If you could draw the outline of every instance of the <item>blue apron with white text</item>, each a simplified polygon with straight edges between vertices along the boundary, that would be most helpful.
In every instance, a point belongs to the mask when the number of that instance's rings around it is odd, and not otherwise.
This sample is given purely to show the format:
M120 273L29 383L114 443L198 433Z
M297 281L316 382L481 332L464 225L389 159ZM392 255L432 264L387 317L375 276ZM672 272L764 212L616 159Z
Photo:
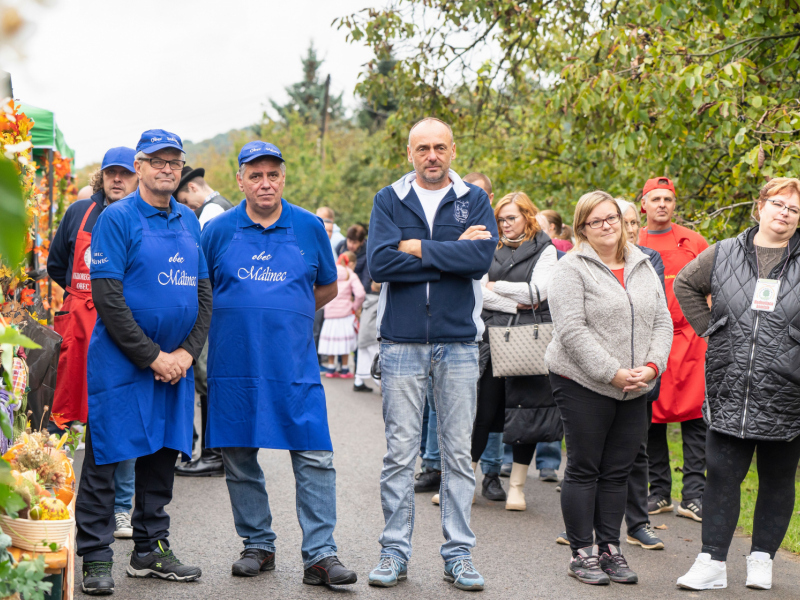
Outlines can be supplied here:
M140 369L129 360L111 338L99 316L89 346L87 363L89 423L95 460L98 465L113 463L151 454L165 447L191 455L194 411L194 387L193 368L175 385L155 380L154 371L148 367ZM124 298L136 322L147 336L168 353L176 350L192 330L198 314L198 292L199 246L178 215L170 216L179 220L182 230L162 230L150 229L147 218L137 212L143 227L141 248L136 259L122 280Z
M290 223L288 228L265 229L238 225L229 247L211 268L214 272L213 314L209 335L208 380L208 409L206 443L208 447L244 447L298 450L332 450L324 392L320 380L318 361L313 338L313 322L315 310L314 275L302 255ZM292 210L285 204L283 210Z

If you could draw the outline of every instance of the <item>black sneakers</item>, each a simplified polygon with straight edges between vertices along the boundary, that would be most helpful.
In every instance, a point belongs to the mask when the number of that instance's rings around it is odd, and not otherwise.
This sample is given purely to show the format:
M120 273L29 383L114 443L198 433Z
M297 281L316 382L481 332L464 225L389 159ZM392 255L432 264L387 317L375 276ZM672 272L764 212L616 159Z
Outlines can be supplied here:
M677 510L677 515L684 517L689 518L698 522L702 522L702 498L695 498L688 500L683 500L680 504Z
M83 562L83 575L82 590L85 594L92 595L111 595L114 591L114 581L111 575L113 562L95 561Z
M649 523L633 532L629 532L627 535L627 543L640 546L645 549L656 550L662 549L665 547L664 543L655 533Z
M414 488L415 493L421 493L435 491L439 491L441 482L441 472L432 470L423 472L416 475L416 481Z
M347 585L356 583L357 579L357 574L344 566L336 556L330 556L319 561L304 571L303 583L310 585Z
M372 392L373 388L368 386L364 383L360 383L362 384L354 384L353 389L354 392Z
M151 577L184 582L196 580L201 576L201 568L183 565L173 553L165 542L159 541L157 549L141 558L135 550L131 555L131 560L126 572L131 577Z
M606 573L613 582L620 583L638 583L638 576L628 565L624 557L616 546L609 544L608 551L603 553L599 561L601 569Z
M609 585L611 581L609 577L601 568L599 563L598 546L594 546L583 548L578 550L578 556L573 556L570 562L568 575L577 579L583 583L594 585Z
M482 495L488 499L494 501L506 501L507 497L505 490L503 488L499 478L499 474L493 474L485 474L482 483Z
M253 577L264 571L270 571L275 570L275 553L257 548L246 548L241 553L240 558L232 564L232 575L243 577Z
M648 498L648 513L650 515L673 511L673 502L671 498L658 495L653 495Z

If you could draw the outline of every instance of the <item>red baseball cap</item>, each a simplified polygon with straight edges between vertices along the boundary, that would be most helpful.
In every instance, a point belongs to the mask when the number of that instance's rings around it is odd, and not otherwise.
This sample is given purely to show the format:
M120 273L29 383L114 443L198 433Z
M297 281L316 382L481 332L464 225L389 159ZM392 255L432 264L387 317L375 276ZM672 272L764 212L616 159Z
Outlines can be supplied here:
M642 194L643 197L651 191L657 189L665 189L671 191L673 195L677 196L673 182L668 177L658 177L647 180L644 186ZM643 205L641 208L641 213L645 213Z

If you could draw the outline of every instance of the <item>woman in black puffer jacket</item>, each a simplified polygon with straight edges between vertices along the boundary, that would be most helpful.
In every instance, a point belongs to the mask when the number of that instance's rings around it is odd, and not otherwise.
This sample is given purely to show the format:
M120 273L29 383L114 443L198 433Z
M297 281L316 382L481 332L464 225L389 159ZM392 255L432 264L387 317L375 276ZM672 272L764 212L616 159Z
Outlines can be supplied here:
M758 201L759 225L708 248L678 274L673 287L685 316L697 333L708 338L706 365L706 400L702 409L708 428L706 444L707 480L703 504L702 551L688 573L677 580L679 586L695 590L727 587L726 558L739 516L741 486L756 451L759 486L754 519L751 552L747 559L747 587L769 590L772 578L772 560L786 533L794 511L796 474L800 455L800 265L800 234L796 233L800 216L800 179L775 178L762 188ZM712 308L705 301L710 293Z
M486 446L490 432L503 432L505 442L513 446L513 462L506 510L526 510L524 486L537 443L559 441L564 435L559 411L553 399L548 375L498 378L493 377L488 334L488 326L507 326L510 318L519 313L519 324L533 323L537 317L544 322L552 322L546 300L548 281L557 261L557 252L549 237L541 231L536 218L538 211L526 194L517 192L506 196L497 203L495 213L500 234L500 241L488 274L483 279L483 319L487 327L480 349L480 373L478 403L471 450L474 469ZM531 307L538 302L535 316ZM485 488L489 476L484 476Z

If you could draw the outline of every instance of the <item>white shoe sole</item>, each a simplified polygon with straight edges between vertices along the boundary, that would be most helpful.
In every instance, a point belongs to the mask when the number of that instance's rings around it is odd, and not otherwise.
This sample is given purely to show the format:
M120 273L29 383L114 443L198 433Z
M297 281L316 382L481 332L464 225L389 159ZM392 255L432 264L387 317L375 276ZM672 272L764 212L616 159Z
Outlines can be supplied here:
M645 544L636 539L631 537L627 535L626 540L628 544L633 545L639 546L645 549L651 550L655 550L664 549L665 546L663 542L660 542L656 544L650 545Z
M677 584L680 588L698 591L714 589L723 589L727 588L727 580L719 580L711 582L695 585L684 583L678 582Z
M697 522L702 523L702 517L698 517L696 514L689 510L679 506L677 509L677 515L683 517L691 519Z
M674 504L670 504L669 506L660 507L653 511L648 511L648 515L653 515L668 512L672 512L674 509Z
M132 528L124 528L126 529L115 530L114 535L113 533L114 538L121 539L131 539L133 531Z
M505 508L505 510L512 511L526 511L526 504L512 504L506 503Z
M771 588L771 583L767 585L764 585L756 583L747 582L745 586L751 589L770 590Z
M174 573L164 573L148 569L135 569L129 565L126 570L127 575L130 577L146 578L151 577L167 580L184 582L193 581L201 577L201 573L194 575L181 577Z

